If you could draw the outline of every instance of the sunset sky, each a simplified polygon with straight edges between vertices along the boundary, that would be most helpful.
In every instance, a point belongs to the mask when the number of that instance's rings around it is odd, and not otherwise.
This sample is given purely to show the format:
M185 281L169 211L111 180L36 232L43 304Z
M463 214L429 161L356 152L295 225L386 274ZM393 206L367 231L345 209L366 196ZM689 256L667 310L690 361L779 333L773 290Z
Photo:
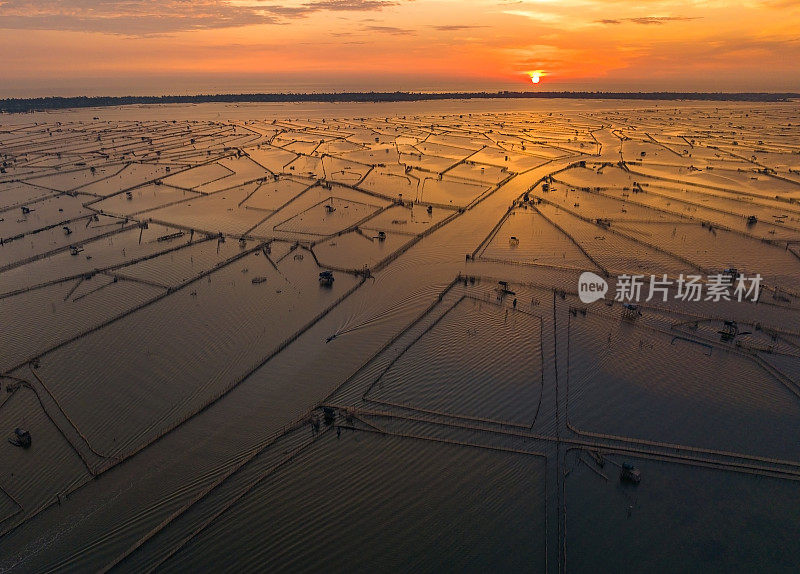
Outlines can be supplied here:
M0 97L89 94L93 95L282 91L403 90L597 90L800 91L800 0L655 0L196 0L0 0ZM534 86L529 75L539 70L542 80Z

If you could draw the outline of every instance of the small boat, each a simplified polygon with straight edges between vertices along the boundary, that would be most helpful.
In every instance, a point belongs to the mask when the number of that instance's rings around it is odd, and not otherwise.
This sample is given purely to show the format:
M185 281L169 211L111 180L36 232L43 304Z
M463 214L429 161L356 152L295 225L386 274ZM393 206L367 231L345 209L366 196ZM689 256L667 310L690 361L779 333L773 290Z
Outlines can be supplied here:
M22 448L27 449L31 447L32 441L31 435L29 431L20 428L16 428L13 435L8 439L11 444Z
M321 286L328 287L332 286L334 279L333 273L330 271L324 271L319 274L319 282Z
M595 221L596 224L601 227L605 229L607 229L611 226L611 222L609 219L605 218L597 218Z
M506 282L501 282L500 286L495 289L497 296L497 301L503 301L506 296L510 296L515 297L517 293L512 290L508 289L507 284L504 286L502 283ZM465 284L467 283L467 279L464 277Z
M636 484L640 483L641 479L641 474L639 470L634 466L631 463L625 462L622 465L620 473L620 480Z
M731 282L734 282L738 278L740 274L737 268L731 267L723 270L723 275L730 277Z
M590 450L589 453L599 467L604 467L605 461L604 457L602 455L599 451L594 450Z
M721 336L721 340L726 342L733 340L738 336L750 335L753 332L749 331L740 331L737 322L733 320L725 320L723 323L723 329L718 331Z
M267 281L267 277L263 276L252 277L251 282L253 284L259 284L263 283Z
M183 236L185 232L181 231L180 231L173 233L164 235L157 238L158 243L159 242L163 242L178 238Z
M629 303L625 302L627 303L623 303L623 318L626 319L633 320L637 318L642 316L642 312L637 304Z
M509 289L509 285L507 281L498 281L499 286L497 289L498 293L502 295L516 295L515 291Z

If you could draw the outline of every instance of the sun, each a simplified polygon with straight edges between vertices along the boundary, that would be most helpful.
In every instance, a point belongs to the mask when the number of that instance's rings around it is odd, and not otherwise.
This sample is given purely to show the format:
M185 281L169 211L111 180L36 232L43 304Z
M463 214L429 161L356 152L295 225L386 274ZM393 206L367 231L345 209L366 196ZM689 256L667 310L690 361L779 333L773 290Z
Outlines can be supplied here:
M542 77L546 75L543 70L535 70L526 72L530 79L533 84L539 84L542 78Z

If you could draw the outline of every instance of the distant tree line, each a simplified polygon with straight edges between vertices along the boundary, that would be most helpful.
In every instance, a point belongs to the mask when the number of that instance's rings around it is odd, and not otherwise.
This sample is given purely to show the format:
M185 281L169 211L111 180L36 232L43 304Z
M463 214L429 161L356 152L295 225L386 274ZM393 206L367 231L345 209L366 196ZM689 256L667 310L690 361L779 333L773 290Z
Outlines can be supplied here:
M573 91L527 92L508 91L490 92L444 92L436 93L394 92L281 93L223 94L145 96L96 96L25 98L0 99L0 112L17 113L45 110L151 104L245 103L308 102L328 102L333 103L356 102L402 102L467 99L512 99L516 98L535 99L560 98L565 99L615 99L676 101L680 100L699 101L773 102L784 102L800 98L800 94L794 93L656 92L584 92Z

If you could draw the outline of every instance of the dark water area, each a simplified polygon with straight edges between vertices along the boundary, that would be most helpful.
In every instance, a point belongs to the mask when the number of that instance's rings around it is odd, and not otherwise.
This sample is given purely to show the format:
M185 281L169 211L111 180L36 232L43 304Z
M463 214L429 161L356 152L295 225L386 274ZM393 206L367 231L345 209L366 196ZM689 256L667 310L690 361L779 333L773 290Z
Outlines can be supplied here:
M798 529L800 457L800 118L794 104L510 100L381 104L277 104L136 106L0 116L0 431L9 438L0 445L0 571L487 571L793 571L800 557ZM584 271L607 287L604 296L587 302ZM626 291L633 277L641 281L639 292ZM31 436L27 449L14 429Z

